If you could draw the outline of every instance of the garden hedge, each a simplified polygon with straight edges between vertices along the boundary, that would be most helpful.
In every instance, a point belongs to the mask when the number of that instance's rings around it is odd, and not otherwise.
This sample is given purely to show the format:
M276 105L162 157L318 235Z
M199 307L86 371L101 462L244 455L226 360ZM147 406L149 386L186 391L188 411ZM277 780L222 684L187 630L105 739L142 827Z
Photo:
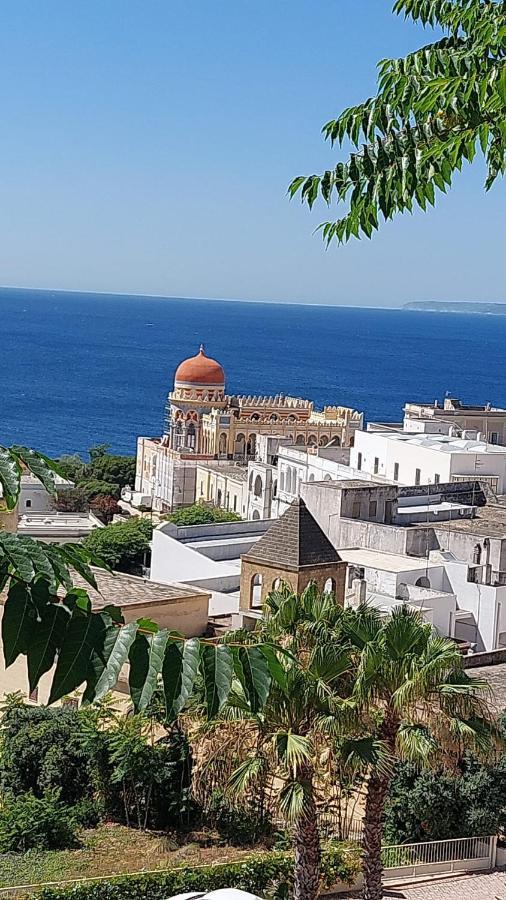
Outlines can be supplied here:
M290 885L293 873L293 854L289 852L268 852L251 856L240 862L199 866L180 867L154 874L116 877L106 881L89 881L62 888L43 889L37 896L42 900L166 900L173 895L194 891L208 891L229 887L241 889L261 896L272 893L284 885ZM351 883L359 870L359 851L341 844L324 849L322 856L322 874L324 887L329 887L339 881Z

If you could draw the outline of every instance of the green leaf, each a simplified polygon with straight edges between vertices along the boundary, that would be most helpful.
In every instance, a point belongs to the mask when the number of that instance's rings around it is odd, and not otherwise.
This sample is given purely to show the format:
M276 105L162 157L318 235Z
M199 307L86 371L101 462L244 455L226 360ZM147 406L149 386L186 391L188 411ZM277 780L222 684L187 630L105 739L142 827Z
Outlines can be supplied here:
M151 635L142 634L138 633L130 649L129 657L130 663L130 672L129 683L132 700L136 712L142 711L149 703L158 683L158 677L162 670L165 652L169 634L168 630L165 629Z
M138 624L134 622L123 626L115 624L109 625L105 631L103 645L94 649L89 665L87 676L87 686L82 699L86 702L92 702L101 699L109 691L113 689L117 682L123 665L127 662L130 649L137 634Z
M0 483L4 500L9 510L13 509L16 505L19 496L20 488L20 482L22 470L17 460L10 450L4 447L0 447Z
M196 639L190 639L183 643L179 641L170 641L166 649L162 672L167 720L172 722L184 707L192 692L199 665L200 653L200 642Z
M12 581L9 590L4 606L2 621L2 636L5 667L9 667L21 653L26 655L35 618L35 612L28 586L22 582Z
M13 446L11 449L17 457L26 467L42 484L47 491L52 495L56 495L55 479L54 474L56 467L53 461L37 452L32 449L20 446Z
M30 555L29 546L18 535L5 532L0 532L0 550L7 558L16 577L26 582L31 582L35 576L35 569Z
M33 630L30 639L27 653L28 661L28 671L30 691L34 690L43 674L50 670L54 663L56 655L63 644L70 618L68 611L61 604L53 603L48 605L42 615L41 621L32 624Z
M213 718L220 710L226 701L230 691L233 671L232 655L228 646L224 644L216 645L204 644L201 649L200 668L203 676L205 701L209 718Z
M78 609L74 609L58 659L48 702L49 705L74 690L85 682L91 657L95 648L102 645L106 622L100 614L84 614Z
M266 660L268 665L270 675L272 679L285 694L287 690L287 678L285 669L280 661L276 651L271 645L263 644L258 648Z
M254 646L246 646L238 648L238 655L241 666L240 670L243 676L240 680L248 700L252 712L257 712L263 707L268 696L271 682L271 678L267 661L260 649Z

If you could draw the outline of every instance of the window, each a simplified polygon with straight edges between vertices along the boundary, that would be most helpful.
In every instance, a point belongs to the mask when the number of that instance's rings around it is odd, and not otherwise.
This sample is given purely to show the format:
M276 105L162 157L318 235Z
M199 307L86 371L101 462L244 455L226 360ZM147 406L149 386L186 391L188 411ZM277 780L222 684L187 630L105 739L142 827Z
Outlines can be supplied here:
M32 504L32 500L31 499L27 499L25 502L25 507L27 508L31 508Z
M233 511L236 512L237 508L237 495L234 495L233 504Z
M360 517L360 501L354 501L352 505L352 518L357 519Z
M360 452L358 452L357 459L357 469L360 471L362 468L362 453Z
M421 481L421 470L417 468L415 471L415 485L420 485Z
M377 513L377 501L370 501L369 504L369 517L372 518L376 517Z
M393 480L397 482L399 479L399 464L397 461L395 464L394 462L394 467Z
M439 484L440 482L440 475L439 473L435 473L434 476L434 484Z
M490 443L493 444L498 444L498 433L496 432L491 432L490 437Z
M375 457L374 460L374 474L377 474L379 469L379 458Z

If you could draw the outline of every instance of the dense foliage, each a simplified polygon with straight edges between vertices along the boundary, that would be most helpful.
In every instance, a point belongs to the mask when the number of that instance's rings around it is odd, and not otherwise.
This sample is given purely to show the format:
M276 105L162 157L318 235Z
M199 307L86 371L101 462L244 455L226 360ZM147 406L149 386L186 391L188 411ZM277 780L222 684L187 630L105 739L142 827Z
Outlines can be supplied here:
M286 888L290 887L293 875L293 854L286 852L267 852L259 855L251 855L239 862L201 866L183 866L154 875L126 877L100 882L81 883L62 890L44 889L39 896L43 900L164 900L171 896L192 891L203 892L233 887L262 897L276 892L279 896L286 895ZM359 855L356 850L338 845L325 849L322 860L323 886L330 887L340 881L352 883L359 869Z
M74 482L75 488L60 488L55 503L58 510L65 512L76 512L84 510L89 506L108 522L114 513L119 512L118 508L109 504L109 508L106 507L105 498L111 498L116 501L120 498L122 488L127 485L133 485L135 481L135 456L110 455L105 444L90 449L89 454L90 459L87 463L78 455L65 455L56 460L60 474Z
M141 828L187 827L197 810L190 800L191 752L184 734L176 727L164 736L153 740L152 723L147 717L118 714L107 704L96 708L48 708L25 705L18 695L8 698L1 724L0 781L4 804L0 835L7 834L12 823L13 841L18 843L30 808L41 811L41 828L26 836L27 846L42 849L61 848L72 845L65 842L65 832L54 831L52 823L60 813L65 827L71 822L73 834L77 825L94 826L101 816ZM58 834L62 837L62 844L56 845Z
M3 795L11 797L30 793L38 799L49 793L57 794L64 804L71 806L93 795L91 762L84 734L85 716L75 709L66 707L55 709L25 705L14 696L4 711L1 722L0 784Z
M487 764L479 762L468 755L459 764L455 772L433 771L424 771L410 764L401 764L391 786L389 799L386 808L385 835L387 843L399 843L438 840L503 833L506 825L506 757L502 756L495 762Z
M28 792L14 799L6 799L0 808L0 853L15 852L23 852L34 849L41 850L59 850L78 846L77 831L77 824L70 809L60 803L57 794L47 794L41 798L37 798Z
M83 543L84 547L91 553L101 559L113 569L124 572L139 573L143 565L147 562L152 534L152 525L149 520L138 517L123 522L119 522L107 525L104 529L96 529L87 536Z
M177 510L167 516L167 520L179 526L187 526L208 524L213 523L239 521L241 517L233 512L217 507L210 507L199 504L194 505Z
M292 196L298 192L311 208L319 196L329 205L334 201L348 206L342 218L321 224L324 241L346 242L352 236L371 235L379 226L380 214L385 220L417 206L424 210L435 203L437 191L445 193L465 161L472 162L477 152L483 156L487 167L486 190L506 169L506 5L503 0L395 0L394 12L440 30L441 37L401 59L383 59L378 66L378 93L364 102L346 109L323 127L323 136L333 144L351 144L352 150L347 159L320 175L300 176L293 181L289 190Z

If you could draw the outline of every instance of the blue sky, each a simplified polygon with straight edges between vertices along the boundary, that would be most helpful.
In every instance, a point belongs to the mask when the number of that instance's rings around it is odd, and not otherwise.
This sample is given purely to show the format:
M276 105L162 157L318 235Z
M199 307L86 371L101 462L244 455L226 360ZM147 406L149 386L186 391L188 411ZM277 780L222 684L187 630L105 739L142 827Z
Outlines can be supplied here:
M310 213L286 197L286 186L295 175L322 170L338 158L320 137L321 124L374 91L376 62L382 57L401 55L428 39L422 30L391 15L391 0L44 0L3 0L0 39L0 104L2 127L0 146L0 283L8 285L185 296L393 306L410 299L469 299L506 300L504 284L505 183L500 183L485 197L480 164L458 177L454 191L427 215L405 216L384 227L378 237L326 251L312 230L326 216L324 207Z

